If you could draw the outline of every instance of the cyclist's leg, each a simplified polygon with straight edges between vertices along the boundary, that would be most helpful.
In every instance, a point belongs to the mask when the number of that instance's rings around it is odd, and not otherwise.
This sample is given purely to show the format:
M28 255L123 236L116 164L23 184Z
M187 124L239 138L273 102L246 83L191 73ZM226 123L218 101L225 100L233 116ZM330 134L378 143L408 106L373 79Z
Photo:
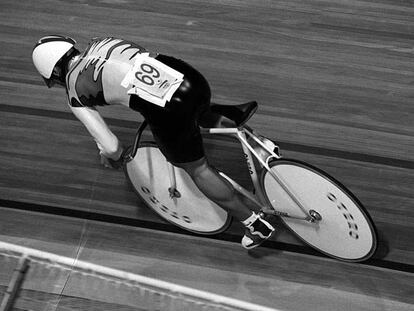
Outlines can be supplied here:
M219 175L216 169L209 165L205 157L192 162L175 164L175 165L184 169L191 177L200 190L211 200L223 208L239 221L243 221L250 217L252 213L250 207L246 205L241 194L238 193L229 182Z
M201 74L182 61L167 56L159 55L158 59L176 70L184 74L184 80L169 102L162 108L146 101L136 96L131 96L130 107L140 112L146 119L152 131L155 140L161 151L168 160L175 165L181 167L190 175L201 192L245 225L253 236L246 242L245 236L242 243L245 248L253 248L269 237L273 231L273 227L250 210L249 206L244 202L242 196L223 178L219 175L215 169L208 165L204 153L203 143L198 124L198 118L210 103L210 89L207 82Z
M242 241L243 247L250 249L256 247L269 238L275 229L266 221L258 216L246 202L243 195L236 191L228 181L218 174L215 168L209 165L205 157L200 158L202 159L186 163L174 164L184 169L190 175L197 186L208 198L224 209L235 218L241 222L246 226L246 231Z

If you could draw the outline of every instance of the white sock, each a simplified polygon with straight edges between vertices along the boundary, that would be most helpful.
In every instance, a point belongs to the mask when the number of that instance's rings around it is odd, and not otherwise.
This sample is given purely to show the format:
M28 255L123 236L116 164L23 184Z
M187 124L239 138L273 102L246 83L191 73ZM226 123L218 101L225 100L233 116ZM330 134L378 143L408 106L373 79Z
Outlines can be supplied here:
M254 213L253 211L252 214L252 215L248 217L248 218L243 221L242 222L243 225L247 227L248 226L249 226L255 221L259 218L259 215Z

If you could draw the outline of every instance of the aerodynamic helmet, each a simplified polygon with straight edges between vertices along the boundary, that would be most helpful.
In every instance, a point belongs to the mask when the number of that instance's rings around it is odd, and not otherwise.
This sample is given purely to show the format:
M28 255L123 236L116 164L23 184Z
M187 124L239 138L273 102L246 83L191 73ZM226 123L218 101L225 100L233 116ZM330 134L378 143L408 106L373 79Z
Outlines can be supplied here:
M62 75L58 75L54 73L54 69L57 65L59 66L65 59L68 60L72 56L74 52L78 53L78 50L73 46L77 43L73 38L57 35L50 35L41 38L34 47L32 53L32 57L34 65L38 71L42 76L49 88L52 85L54 80L64 81ZM66 70L64 70L63 74L66 74Z

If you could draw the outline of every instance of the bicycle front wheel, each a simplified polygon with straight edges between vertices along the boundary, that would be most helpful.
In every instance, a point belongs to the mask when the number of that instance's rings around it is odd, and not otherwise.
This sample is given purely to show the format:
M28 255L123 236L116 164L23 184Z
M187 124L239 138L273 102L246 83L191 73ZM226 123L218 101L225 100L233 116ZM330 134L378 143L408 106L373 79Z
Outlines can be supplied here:
M128 179L139 197L153 210L164 219L173 224L186 230L199 234L211 235L221 232L227 229L231 221L230 215L220 207L211 201L203 194L200 191L190 177L184 170L177 167L174 168L175 172L177 196L171 197L169 189L171 186L168 170L168 162L155 144L156 143L143 143L138 149L134 158L126 164L125 171Z
M371 257L377 248L377 236L375 227L368 213L359 201L347 188L323 171L308 164L297 160L280 159L272 161L269 165L273 173L284 183L285 187L281 186L267 169L262 171L261 185L268 199L268 203L276 210L298 217L306 217L312 211L319 215L321 220L313 222L287 217L281 217L283 221L291 230L296 235L304 242L321 252L337 259L356 262L365 260ZM291 193L305 208L306 213L299 208L297 204L285 190L287 187Z

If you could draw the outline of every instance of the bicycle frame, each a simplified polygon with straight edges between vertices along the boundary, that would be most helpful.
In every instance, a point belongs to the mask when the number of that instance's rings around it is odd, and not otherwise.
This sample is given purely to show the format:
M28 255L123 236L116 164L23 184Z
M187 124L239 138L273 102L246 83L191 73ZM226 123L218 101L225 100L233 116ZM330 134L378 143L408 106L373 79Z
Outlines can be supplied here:
M374 225L368 214L355 196L346 188L325 172L304 162L282 158L279 154L277 144L254 132L248 125L235 128L213 128L201 129L202 135L225 135L235 138L240 142L246 163L255 191L248 191L225 173L219 172L220 176L229 182L235 190L257 206L256 212L260 209L260 214L265 214L279 216L285 225L306 244L331 257L347 261L362 261L373 255L377 245L377 236ZM146 204L166 220L184 229L197 233L214 234L226 229L232 216L218 205L207 199L196 187L184 170L167 162L153 142L140 144L140 139L147 122L143 122L136 135L133 148L129 148L124 156L124 169L136 192ZM213 212L214 221L213 230L204 228L204 224L211 220L210 216L203 219L196 208L197 204ZM168 171L169 178L164 177Z
M278 159L282 158L262 142L253 132L249 127L246 126L238 128L205 128L201 129L201 133L207 135L214 135L219 134L232 136L238 139L242 146L248 169L253 185L256 190L256 195L247 190L231 178L222 172L218 173L229 182L237 191L257 205L265 214L269 214L313 222L318 221L317 217L314 217L310 211L308 212L304 205L282 179L271 170L269 166L269 160L273 158ZM304 214L303 217L291 215L287 213L275 210L270 207L264 194L260 186L259 178L256 166L254 163L253 156L255 157L262 167L266 169L271 175L281 186ZM179 197L179 192L176 188L176 182L174 166L168 162L168 169L171 185L169 189L170 197ZM132 150L127 157L126 161L135 157L143 131L148 124L145 120L139 128L137 132ZM265 161L263 160L248 141L248 137L252 139L270 154Z
M222 134L232 136L237 138L241 144L250 176L257 195L255 196L231 178L222 172L218 173L230 183L236 190L259 206L264 213L314 222L317 220L311 215L307 211L303 203L298 200L292 189L289 188L285 182L270 169L269 164L269 160L273 158L278 159L282 158L266 145L254 134L252 130L247 127L242 127L238 128L217 128L203 129L200 131L204 134ZM281 186L284 190L306 216L301 217L291 215L287 213L278 211L268 206L267 200L260 186L258 172L253 160L253 156L255 157L262 167L266 169L271 175ZM252 138L255 142L268 152L269 154L265 162L248 141L248 137Z

